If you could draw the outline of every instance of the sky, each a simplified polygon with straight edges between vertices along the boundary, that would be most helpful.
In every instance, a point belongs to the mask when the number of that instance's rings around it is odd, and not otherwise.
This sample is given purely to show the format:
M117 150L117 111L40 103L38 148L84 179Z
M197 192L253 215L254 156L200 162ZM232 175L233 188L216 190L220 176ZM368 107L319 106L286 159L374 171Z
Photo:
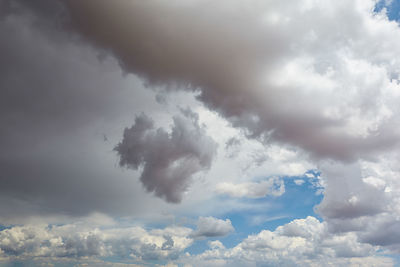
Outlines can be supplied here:
M158 267L247 266L400 266L400 74L400 1L396 0L236 0L232 1L180 0L0 0L0 267L29 266L154 266Z

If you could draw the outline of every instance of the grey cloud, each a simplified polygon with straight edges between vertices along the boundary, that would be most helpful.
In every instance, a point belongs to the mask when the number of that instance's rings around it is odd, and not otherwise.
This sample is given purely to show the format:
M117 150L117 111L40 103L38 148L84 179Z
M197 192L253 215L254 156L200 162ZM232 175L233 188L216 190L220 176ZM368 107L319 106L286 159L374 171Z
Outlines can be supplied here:
M211 138L207 136L204 129L199 125L197 116L189 110L185 110L182 116L174 116L173 123L170 134L162 128L155 129L152 120L143 114L135 118L135 124L130 128L125 128L123 139L115 148L120 157L120 165L135 169L142 167L140 179L147 191L152 192L170 202L180 202L182 198L182 194L188 189L192 178L196 173L209 169L216 151L216 144Z
M112 143L117 143L124 126L129 122L134 113L141 111L158 110L151 91L143 89L142 83L132 75L124 75L113 57L99 58L100 52L71 35L60 30L44 15L43 19L37 13L40 7L34 8L25 6L44 4L52 1L11 1L14 7L0 19L0 48L1 52L0 69L0 144L2 148L0 152L1 185L0 190L0 223L22 223L26 217L53 214L61 214L67 216L85 215L96 210L111 214L132 214L132 210L145 209L146 205L131 205L144 198L149 205L155 206L154 202L146 197L137 181L121 171L115 164ZM102 133L107 133L110 143L103 142Z
M388 150L398 143L398 129L390 123L390 118L383 120L383 110L396 108L382 93L393 82L387 73L396 72L397 61L390 65L381 63L390 59L380 51L388 50L382 46L398 51L400 31L383 22L378 26L385 30L378 39L369 26L374 19L368 13L373 6L373 0L357 6L354 2L341 1L329 6L299 2L294 4L254 1L250 3L241 1L233 3L222 1L215 3L193 1L186 3L178 1L148 1L66 0L77 29L100 46L111 50L119 59L124 69L139 74L152 85L165 85L169 88L185 88L192 91L200 91L199 99L228 119L236 126L246 130L248 136L300 147L316 158L329 158L350 161L370 155L376 151ZM364 77L375 72L375 77L367 81L358 78ZM353 69L353 64L361 61L362 68ZM365 127L353 128L354 123L364 123ZM370 101L369 94L378 97L377 101ZM360 42L351 42L357 37ZM349 88L356 88L349 94Z
M398 183L398 165L397 161L398 155L392 155L388 157L382 157L378 162L366 162L360 161L351 165L328 163L321 164L320 168L322 172L321 178L325 186L324 197L321 203L316 207L316 211L323 217L327 224L330 233L338 235L345 233L351 233L355 235L360 242L367 243L376 246L381 246L395 253L399 252L399 236L396 231L399 226L398 216L399 212L397 203L399 198Z
M342 246L356 243L357 237L372 244L396 247L396 243L388 236L397 226L398 178L398 158L394 157L393 173L376 172L386 188L364 182L357 158L376 161L382 151L397 149L398 137L399 100L398 91L400 40L398 26L371 14L375 2L338 0L326 6L317 1L235 2L171 1L85 0L65 0L73 26L100 47L111 50L125 71L140 74L149 84L166 86L167 91L182 88L200 93L198 98L210 108L227 118L234 126L243 128L247 136L303 149L317 161L324 158L356 162L353 166L321 166L325 187L324 199L317 210L326 220L331 231L345 235L351 241ZM1 76L0 119L3 125L0 132L1 200L1 217L7 217L14 212L36 214L63 212L74 215L96 210L126 214L138 202L151 206L152 200L142 195L128 174L116 182L119 172L103 166L103 160L85 154L98 146L98 152L113 148L98 145L85 135L73 135L91 123L116 120L127 107L143 110L150 104L135 94L114 94L121 86L126 89L132 80L121 85L121 74L116 63L108 57L99 65L98 53L71 33L52 26L56 19L54 1L1 1L0 35L1 56L0 67ZM193 150L178 153L184 161L175 165L168 159L155 160L157 148L144 151L142 140L134 145L143 149L137 153L124 152L134 168L149 168L141 176L156 178L143 181L146 188L171 201L179 201L184 190L189 186L191 175L210 166L208 150L203 163L199 158L203 148L193 148L191 138L187 143ZM198 132L198 125L187 117L175 120L171 133L146 126L137 134L156 139L164 145L171 142L174 130L185 135ZM165 164L164 169L182 182L176 189L162 182L166 172L155 174L148 162ZM284 233L297 237L289 242L306 239L307 231L292 230ZM333 249L326 252L348 257L337 239ZM271 245L268 233L263 233L259 238L263 249ZM351 255L366 255L370 247L361 247ZM147 257L151 258L153 243L137 249L149 252ZM393 213L384 221L378 220L383 213ZM193 155L194 164L187 165L187 155ZM161 243L168 249L171 244L165 237ZM388 228L387 234L376 229ZM245 242L252 245L251 238Z
M383 247L396 254L400 252L400 243L399 241L400 235L398 230L400 226L400 221L395 213L384 213L374 218L366 218L366 222L361 226L363 226L359 232L359 241L367 243L374 245Z
M360 168L358 163L347 165L330 163L320 165L321 172L326 178L326 183L325 187L324 198L321 204L317 206L316 210L326 218L335 219L339 218L348 219L357 218L363 216L372 216L386 211L389 199L385 195L384 191L363 182Z
M200 217L198 220L197 225L197 229L192 233L192 237L199 238L218 237L225 236L234 231L234 227L232 225L230 220L229 219L223 220L212 217Z
M238 138L234 137L230 138L227 142L226 141L225 148L228 149L232 147L235 147L240 146L241 142Z

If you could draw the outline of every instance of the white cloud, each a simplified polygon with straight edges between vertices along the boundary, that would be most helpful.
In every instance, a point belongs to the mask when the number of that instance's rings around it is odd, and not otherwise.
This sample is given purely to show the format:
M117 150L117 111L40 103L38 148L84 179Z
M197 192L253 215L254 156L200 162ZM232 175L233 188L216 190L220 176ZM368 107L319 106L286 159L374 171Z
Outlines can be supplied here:
M305 181L301 179L295 179L294 182L295 184L301 186L303 184L304 184Z
M192 231L190 228L178 227L169 227L162 229L157 229L148 231L140 227L135 227L104 229L89 227L75 224L61 226L49 225L35 225L15 226L11 228L0 231L0 252L2 256L9 257L16 256L20 258L36 258L45 257L50 258L67 257L75 258L116 256L117 257L128 257L133 260L137 261L175 259L186 248L191 245L193 241L189 236Z
M215 240L213 241L209 241L208 244L211 249L224 249L225 247L219 240Z
M111 266L110 263L99 261L99 257L125 258L136 263L144 263L150 260L166 261L171 265L184 264L195 266L256 266L260 264L287 266L299 265L304 266L354 266L393 266L392 259L373 255L378 251L379 247L360 242L355 232L337 234L330 232L326 222L320 222L315 218L298 219L279 227L274 231L264 230L257 234L250 235L232 248L226 248L219 240L209 241L209 249L198 255L191 255L183 251L196 241L192 238L224 236L234 230L229 220L221 220L210 217L198 219L198 228L194 231L189 228L173 226L160 229L146 230L142 227L116 227L110 228L94 227L84 224L73 224L57 226L37 225L16 226L0 231L0 255L5 262L14 259L24 260L33 259L38 262L56 263L61 261L68 261L95 266ZM397 227L393 226L394 235ZM365 236L365 240L371 237Z
M239 197L256 198L260 198L264 197L268 195L277 196L281 196L285 191L284 181L282 179L272 178L271 179L257 183L252 183L252 182L236 184L230 183L224 182L226 183L220 183L216 185L216 192L219 194L225 194L234 197L241 198Z
M373 14L375 0L300 1L219 1L211 5L203 1L150 1L66 0L78 31L97 45L113 53L117 60L111 60L92 72L99 63L91 46L78 47L49 36L54 33L42 29L38 14L12 12L0 20L2 54L8 57L0 67L4 77L0 81L2 95L0 116L10 127L2 135L2 163L5 181L1 188L2 217L26 216L23 212L83 215L96 210L130 214L130 206L155 213L166 207L168 211L189 210L194 213L202 211L201 200L213 200L211 191L197 190L217 187L219 191L237 197L258 197L269 193L268 182L250 183L256 178L277 175L304 174L308 169L318 167L323 174L317 180L324 188L324 199L316 210L324 219L324 224L313 218L298 220L277 229L250 236L231 250L216 244L196 259L217 265L231 264L232 259L247 262L300 263L323 265L390 264L390 259L372 257L377 247L399 252L400 184L399 154L400 42L400 28L383 14ZM173 208L142 195L132 200L140 188L119 172L100 168L105 161L91 155L104 153L95 142L80 148L80 144L92 139L73 135L88 121L111 121L130 112L131 105L147 110L152 102L136 95L122 94L116 98L112 88L139 86L139 82L126 79L124 84L118 83L121 77L117 62L128 72L139 75L149 86L170 92L179 89L195 94L204 105L203 119L217 117L238 130L214 127L209 130L225 145L232 136L241 141L231 143L228 159L219 158L206 179L199 179L190 189L188 177L211 166L211 154L197 122L183 126L181 119L175 119L171 134L165 130L145 129L156 140L164 140L170 154L150 147L152 138L138 142L140 148L122 154L134 158L131 164L135 169L144 165L147 189L172 202L178 202L186 191L189 203ZM191 229L146 230L141 227L100 231L79 230L74 226L31 226L25 225L1 231L2 254L58 256L125 254L144 259L162 258L168 260L175 257L193 241ZM224 235L234 230L231 222L204 216L198 223L197 236ZM213 212L228 202L208 206ZM171 175L156 175L161 166ZM17 5L36 6L28 1L19 1ZM175 181L171 184L163 183L166 177ZM188 153L186 145L197 147ZM124 109L113 110L123 102ZM90 156L82 157L87 148ZM185 138L172 138L174 133ZM109 123L113 131L119 127ZM146 169L146 163L156 167ZM119 245L121 239L129 245Z
M301 219L295 220L288 224L279 227L274 231L265 230L253 235L249 236L236 246L230 249L220 246L212 246L210 249L199 255L191 257L186 257L185 260L193 263L197 266L220 266L218 264L234 266L256 266L260 265L281 266L371 266L393 266L393 261L388 258L371 256L376 252L377 248L367 244L360 243L354 233L348 233L340 235L331 234L328 230L326 223L322 223L312 216L305 219Z

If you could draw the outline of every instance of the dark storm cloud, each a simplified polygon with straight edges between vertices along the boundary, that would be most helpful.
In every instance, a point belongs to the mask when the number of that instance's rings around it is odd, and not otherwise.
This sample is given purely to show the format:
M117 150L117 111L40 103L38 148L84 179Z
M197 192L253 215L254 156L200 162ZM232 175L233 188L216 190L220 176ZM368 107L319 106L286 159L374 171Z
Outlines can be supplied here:
M173 125L170 134L162 128L155 129L152 120L144 114L137 117L133 126L125 129L123 139L115 148L120 157L120 165L135 169L143 167L140 179L147 191L152 192L170 202L180 202L182 198L182 194L189 186L192 176L200 171L209 169L216 151L216 144L210 137L206 136L205 132L198 123L197 115L189 110L185 110L182 116L177 116L173 118Z

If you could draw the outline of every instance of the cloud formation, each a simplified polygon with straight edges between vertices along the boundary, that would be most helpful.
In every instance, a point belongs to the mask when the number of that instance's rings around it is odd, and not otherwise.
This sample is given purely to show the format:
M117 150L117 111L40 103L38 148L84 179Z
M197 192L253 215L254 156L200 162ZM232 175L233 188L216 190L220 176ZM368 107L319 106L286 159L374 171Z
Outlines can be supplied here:
M304 219L298 219L279 227L274 231L263 230L259 234L250 235L236 246L230 249L226 249L222 244L211 244L210 249L201 254L187 260L195 265L206 266L256 266L260 265L277 266L351 266L355 264L359 264L359 266L392 266L393 262L389 259L384 257L375 257L371 256L375 252L376 248L368 244L364 244L359 242L354 234L333 235L329 233L328 229L325 223L321 223L315 217L308 217Z
M255 266L259 264L274 266L292 266L296 265L307 266L323 265L327 266L360 264L360 266L392 266L392 259L381 257L374 257L373 253L379 248L359 242L353 232L335 236L329 232L326 224L319 222L315 217L308 217L304 219L298 219L279 227L274 231L264 230L257 234L250 235L241 242L232 248L227 248L218 240L209 242L210 249L198 255L183 254L184 250L193 244L194 238L223 236L231 232L233 228L229 220L221 220L211 217L202 217L197 221L198 228L194 232L191 228L173 226L160 229L146 230L142 227L106 228L77 223L57 226L53 225L34 225L16 226L0 231L0 257L12 257L46 259L56 262L66 258L89 260L94 260L98 257L126 258L136 263L165 260L180 263L193 264L193 266L224 266L228 265L237 266ZM104 262L105 266L110 263Z
M124 171L115 164L117 157L113 150L114 145L119 142L124 128L132 122L132 116L141 112L153 114L158 112L159 106L154 99L154 92L145 89L141 81L135 76L123 73L116 59L92 47L75 34L64 29L63 18L68 19L68 15L58 1L39 0L35 1L16 0L0 2L8 7L0 11L0 52L2 60L0 62L0 120L2 125L0 132L0 144L2 148L0 152L1 183L0 192L0 224L21 224L33 217L51 217L56 221L65 216L84 216L95 211L117 216L124 216L147 212L150 205L153 212L162 208L160 202L150 195L146 194L134 173ZM107 136L108 142L104 141L103 135Z
M396 103L398 87L397 79L399 63L393 55L399 52L400 31L396 24L371 14L376 1L337 1L333 4L305 1L276 3L260 1L239 1L234 4L224 1L212 4L201 1L191 1L185 4L178 1L148 1L144 2L123 0L112 2L105 0L67 0L76 28L100 46L111 50L120 60L122 67L128 71L139 74L151 84L200 91L199 99L212 109L217 111L236 126L245 129L249 136L297 147L303 149L313 157L349 161L391 148L398 143L398 129L393 122L398 116Z
M191 229L182 227L170 227L162 229L155 229L148 231L140 227L136 227L105 229L96 228L74 224L70 224L61 226L41 225L35 225L15 226L11 228L0 231L0 256L4 256L26 258L63 258L108 257L112 256L125 258L125 256L137 261L171 259L176 259L183 250L192 244L193 240L189 236Z
M0 257L39 258L48 258L54 260L58 258L93 259L100 257L115 257L126 258L138 262L145 262L151 260L177 260L186 248L192 245L195 239L224 236L235 231L229 219L223 220L212 217L199 217L196 230L185 227L172 226L147 230L140 226L122 227L116 227L115 222L98 223L105 216L98 215L89 218L85 221L71 224L57 225L35 224L9 227L0 231Z
M217 184L216 188L216 192L220 194L225 194L234 197L241 198L239 197L256 198L260 198L264 197L268 195L277 196L284 194L285 190L284 181L280 179L275 178L271 178L266 181L263 181L258 183L252 182L236 184L230 183L221 183Z
M277 144L296 151L300 150L320 168L323 173L321 183L327 188L318 211L334 231L350 232L363 226L378 223L380 215L397 211L399 185L380 174L366 176L361 170L364 166L379 162L383 165L399 157L394 151L398 148L399 136L398 120L399 116L400 62L397 56L400 52L400 29L396 23L388 20L384 13L373 13L377 1L303 1L291 2L239 1L234 4L222 1L212 4L200 1L193 1L183 4L179 1L164 2L155 0L144 3L121 0L117 4L104 0L90 1L66 0L77 29L98 46L109 49L120 61L123 68L146 79L150 85L165 86L166 90L180 89L198 92L198 99L245 132L246 136L260 140L266 144ZM396 226L397 220L394 216L387 224ZM389 169L398 174L398 170L391 165ZM363 240L375 240L372 236ZM332 160L334 167L329 167Z
M58 0L0 0L0 44L0 122L0 168L0 223L12 224L30 216L54 215L83 216L95 210L118 216L136 216L137 209L160 217L161 212L182 214L188 211L201 214L205 206L213 212L226 203L211 203L214 191L237 198L258 198L269 194L279 195L284 192L283 183L269 181L254 183L266 174L244 171L236 174L235 181L228 175L212 180L219 174L231 174L238 169L229 168L252 153L244 150L246 138L260 141L266 146L252 156L252 165L263 166L260 172L273 172L277 175L304 174L309 167L322 173L314 178L324 189L322 202L315 208L323 223L312 217L293 221L272 231L266 230L249 236L231 248L215 241L210 244L210 250L186 260L195 266L232 265L342 265L358 264L383 266L392 264L390 259L373 256L381 251L400 253L400 181L399 155L400 30L397 24L388 20L384 12L374 13L376 0L301 1L206 1ZM141 260L185 260L184 250L197 239L226 235L234 231L231 221L201 216L195 231L181 226L153 230L142 227L109 229L80 228L75 226L21 225L0 231L0 249L3 257L86 257L129 256ZM222 166L207 179L195 179L213 166L217 144L193 111L185 110L174 116L171 127L159 127L154 115L154 91L143 92L141 82L130 73L141 77L148 87L162 92L156 96L158 104L167 106L167 97L180 90L196 96L208 109L240 131L244 139L225 139L231 162ZM186 191L192 196L205 195L211 202L201 203L200 197L185 206L184 211L143 193L139 179L146 190L170 203L180 203ZM124 172L114 165L116 150L121 166L137 170ZM133 126L124 130L133 116L141 112ZM240 206L242 199L236 199L230 203ZM213 134L223 136L226 132L216 130ZM105 128L112 133L103 139Z
M197 228L192 234L192 236L196 238L219 237L225 236L234 231L234 227L232 225L230 220L229 219L223 220L212 217L200 217L197 222Z
M189 186L193 175L199 172L210 168L216 149L216 143L209 137L205 134L205 130L200 127L197 114L187 110L185 116L177 116L173 118L173 125L170 133L161 128L155 129L152 120L144 114L136 117L134 126L125 129L123 139L115 148L120 157L120 165L135 169L143 167L140 179L147 191L153 192L158 196L163 198L167 201L177 203L181 201L182 195Z

